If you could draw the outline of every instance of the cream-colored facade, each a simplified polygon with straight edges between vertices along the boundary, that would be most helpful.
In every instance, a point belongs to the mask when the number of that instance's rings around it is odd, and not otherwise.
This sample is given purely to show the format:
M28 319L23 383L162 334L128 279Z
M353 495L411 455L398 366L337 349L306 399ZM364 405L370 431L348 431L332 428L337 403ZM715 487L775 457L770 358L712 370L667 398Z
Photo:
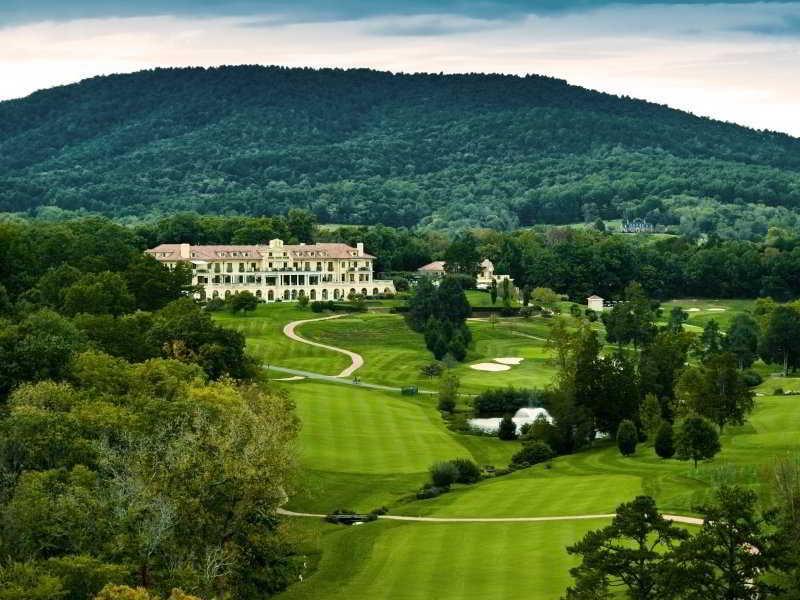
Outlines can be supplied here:
M501 285L504 280L508 279L513 286L513 279L508 275L495 273L494 266L492 262L488 259L484 259L480 264L480 269L476 275L476 285L477 289L487 289L491 287L493 280L497 285ZM437 278L443 277L446 273L446 265L445 261L435 261L419 268L417 271L420 275Z
M163 244L145 251L171 269L180 262L192 263L193 284L200 290L196 296L200 299L223 298L247 290L265 302L291 301L306 295L311 301L345 299L352 294L360 294L366 297L396 293L392 280L375 280L373 272L374 256L366 253L361 242L354 248L342 243L330 243L287 245L275 238L266 245L217 245Z

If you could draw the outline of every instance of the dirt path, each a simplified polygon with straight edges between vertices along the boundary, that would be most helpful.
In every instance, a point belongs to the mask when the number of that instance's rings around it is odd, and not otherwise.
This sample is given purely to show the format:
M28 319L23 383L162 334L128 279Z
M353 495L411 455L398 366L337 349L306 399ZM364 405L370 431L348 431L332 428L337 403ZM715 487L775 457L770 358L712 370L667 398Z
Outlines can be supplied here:
M311 322L321 321L339 318L349 315L346 313L331 316L302 320L291 322L285 325L283 332L286 336L295 341L337 352L349 356L352 364L339 373L336 377L345 378L350 376L365 363L361 355L351 351L333 346L319 343L308 340L295 333L295 328L300 325Z
M379 515L379 519L399 521L443 523L472 523L479 522L486 523L497 522L501 523L567 521L574 520L607 519L613 518L615 514L592 514L588 515L549 516L539 517L449 517L431 517L392 515ZM674 522L695 525L703 525L703 520L699 518L676 515L665 515L664 518ZM323 518L327 515L312 513L296 512L278 508L278 514L294 517Z

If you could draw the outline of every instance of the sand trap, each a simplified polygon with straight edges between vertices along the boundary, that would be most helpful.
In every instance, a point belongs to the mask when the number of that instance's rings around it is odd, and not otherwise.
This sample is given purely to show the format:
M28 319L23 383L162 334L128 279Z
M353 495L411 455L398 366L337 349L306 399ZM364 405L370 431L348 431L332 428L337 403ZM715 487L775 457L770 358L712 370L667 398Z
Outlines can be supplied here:
M521 357L501 357L499 358L493 358L494 362L499 363L505 365L518 365L525 359Z
M287 382L304 380L306 378L302 376L290 376L292 377L276 378L270 380L272 381L276 381Z
M708 308L707 310L711 312L723 312L727 310L726 308L718 308L714 307L716 308Z
M690 308L686 309L686 312L700 312L701 309L694 307L692 308Z
M495 372L506 371L511 369L511 367L507 365L495 363L479 363L477 364L470 365L470 368L476 370L480 371Z

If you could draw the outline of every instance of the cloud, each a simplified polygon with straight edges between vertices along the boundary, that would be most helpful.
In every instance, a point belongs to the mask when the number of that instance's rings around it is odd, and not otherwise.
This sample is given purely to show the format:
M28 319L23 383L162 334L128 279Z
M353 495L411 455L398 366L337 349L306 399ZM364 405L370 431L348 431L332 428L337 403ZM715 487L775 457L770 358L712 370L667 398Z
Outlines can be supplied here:
M389 19L377 24L373 24L365 28L366 33L374 35L383 36L443 36L486 31L503 27L509 23L505 20L497 19L478 19L458 17L446 15L438 16L423 16Z
M800 15L784 15L776 19L743 25L732 29L735 31L773 37L800 37Z

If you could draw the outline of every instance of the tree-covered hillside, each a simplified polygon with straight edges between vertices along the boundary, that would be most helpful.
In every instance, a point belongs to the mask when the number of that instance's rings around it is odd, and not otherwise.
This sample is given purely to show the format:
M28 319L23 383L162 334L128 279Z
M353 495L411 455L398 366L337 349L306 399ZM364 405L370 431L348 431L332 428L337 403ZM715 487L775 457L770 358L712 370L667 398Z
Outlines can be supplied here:
M118 216L141 216L188 209L209 213L278 214L292 207L309 208L324 222L414 225L419 223L445 228L472 225L496 227L576 221L595 217L644 216L663 224L691 221L700 230L717 228L708 208L728 205L728 227L741 220L796 226L800 202L800 140L705 119L646 102L589 91L552 78L491 75L398 75L367 70L322 70L245 66L210 69L165 69L92 79L0 104L0 212L29 211L45 204Z

